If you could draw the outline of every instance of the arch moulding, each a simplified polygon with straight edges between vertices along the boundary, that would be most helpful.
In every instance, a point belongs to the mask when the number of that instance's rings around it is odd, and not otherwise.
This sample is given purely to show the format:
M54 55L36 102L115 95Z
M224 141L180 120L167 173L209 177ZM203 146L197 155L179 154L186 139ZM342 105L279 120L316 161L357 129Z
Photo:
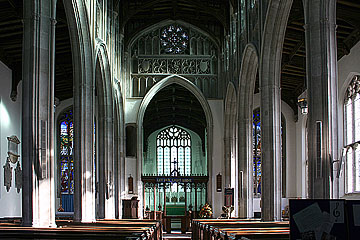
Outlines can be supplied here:
M211 109L206 99L201 92L192 82L185 78L181 76L177 75L172 75L163 79L153 86L145 96L142 101L139 110L137 117L137 150L136 171L137 179L135 188L140 200L140 204L139 208L141 209L143 205L142 186L141 179L143 155L143 130L142 132L143 124L143 120L146 109L150 102L157 93L164 88L172 84L177 84L185 88L191 92L197 99L200 103L202 107L206 117L207 125L207 135L206 139L207 143L207 151L208 171L209 177L208 188L208 201L212 199L210 196L212 196L212 184L211 180L212 172L212 160L213 138L213 119Z

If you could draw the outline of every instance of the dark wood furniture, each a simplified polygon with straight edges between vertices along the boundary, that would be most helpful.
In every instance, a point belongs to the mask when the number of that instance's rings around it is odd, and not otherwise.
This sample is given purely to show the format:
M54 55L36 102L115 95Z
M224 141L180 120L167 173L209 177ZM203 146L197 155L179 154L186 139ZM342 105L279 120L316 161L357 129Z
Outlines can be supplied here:
M230 219L198 219L193 221L193 226L192 239L208 240L213 239L220 239L224 240L233 239L240 239L243 237L250 239L289 239L289 222L263 222L252 220Z
M56 222L58 228L43 228L21 227L19 223L0 222L0 239L109 239L132 240L162 240L162 226L160 221L138 220L98 220L94 223L74 223L73 221L61 220Z
M140 201L136 199L138 198L134 198L130 199L123 199L122 202L122 208L123 214L122 218L125 219L138 219L138 202Z

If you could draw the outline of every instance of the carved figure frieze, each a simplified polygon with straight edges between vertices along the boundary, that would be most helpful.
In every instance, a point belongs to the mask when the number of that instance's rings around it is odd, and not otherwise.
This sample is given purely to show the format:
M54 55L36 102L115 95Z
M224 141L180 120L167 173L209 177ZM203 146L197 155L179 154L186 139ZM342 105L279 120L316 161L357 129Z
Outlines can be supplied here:
M133 72L133 74L185 74L200 75L205 74L216 75L216 72L211 71L212 59L210 58L177 58L173 59L151 58L139 58L138 61L138 67L137 65L138 72Z

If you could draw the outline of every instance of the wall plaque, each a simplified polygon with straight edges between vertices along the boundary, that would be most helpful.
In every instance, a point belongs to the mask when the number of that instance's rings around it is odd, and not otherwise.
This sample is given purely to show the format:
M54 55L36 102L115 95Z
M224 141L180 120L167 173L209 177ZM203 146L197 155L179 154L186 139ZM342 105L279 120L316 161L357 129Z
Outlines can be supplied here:
M133 177L130 175L128 178L128 192L129 194L133 194Z
M222 177L221 173L219 173L216 178L216 186L217 192L222 192Z
M12 177L12 167L10 165L10 160L8 157L6 163L3 167L4 169L4 185L6 188L6 189L8 193L11 187Z
M15 169L15 186L17 190L18 194L19 193L21 188L22 188L22 171L20 163L18 161L17 166Z
M234 206L234 188L225 188L224 193L224 202L226 207L229 207Z
M20 155L18 153L18 145L20 142L18 138L14 135L7 137L8 141L8 158L10 161L10 162L15 164L17 162L18 158Z

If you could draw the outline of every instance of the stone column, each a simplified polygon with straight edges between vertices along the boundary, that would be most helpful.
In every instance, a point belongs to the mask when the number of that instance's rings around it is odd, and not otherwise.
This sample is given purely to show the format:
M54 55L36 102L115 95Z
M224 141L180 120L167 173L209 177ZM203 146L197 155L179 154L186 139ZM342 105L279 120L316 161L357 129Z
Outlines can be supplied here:
M225 154L224 152L225 162L224 160L225 166L224 165L225 172L224 181L224 185L227 189L231 184L231 140L230 136L226 136L224 140L224 146ZM229 134L231 128L230 123L227 127L230 129L225 129L228 133ZM229 117L230 119L230 116L226 116Z
M238 193L239 215L240 218L249 218L253 217L253 165L252 129L253 103L253 95L258 67L258 57L255 46L251 44L247 44L244 50L241 66L239 84L238 105L238 125L237 129L238 133L238 151L237 149L239 175L238 180Z
M114 140L114 126L112 98L114 96L109 92L107 92L107 96L108 100L106 108L107 110L107 116L105 120L106 132L106 138L105 140L107 145L106 152L107 169L106 176L106 190L107 192L106 197L105 214L105 218L109 219L110 217L111 219L115 218L115 199L114 192L115 188L114 183L114 148L113 144ZM112 83L111 79L108 80ZM111 89L108 90L112 91Z
M310 198L330 198L332 190L330 180L332 174L331 169L332 161L338 159L338 116L337 109L338 105L337 90L337 55L336 32L336 0L303 0L304 5L305 17L306 55L307 68L308 104L309 104L308 119L308 148L309 170L309 194ZM339 191L335 188L332 195L337 197Z
M23 176L22 208L23 222L23 226L50 227L55 227L55 212L54 159L54 69L55 27L56 22L54 14L56 4L52 1L23 1L24 7L23 60L23 92L22 115L22 138Z
M94 157L94 88L93 79L83 78L84 82L78 82L74 81L75 86L74 89L74 160L75 167L74 172L75 187L74 190L74 221L79 222L95 222L95 180Z
M260 90L261 94L261 154L262 168L261 191L261 205L262 219L267 221L280 220L281 194L281 129L281 107L280 103L281 99L279 81L262 81Z
M103 94L98 94L98 99L97 103L98 103L97 129L97 151L98 149L97 156L98 158L97 163L98 181L97 185L98 191L98 196L97 217L104 220L105 216L106 188L106 179L105 175L106 167L106 162L107 160L105 155L106 151L105 131L105 113L102 99ZM96 69L96 71L100 71L100 69ZM100 86L98 90L102 89Z

